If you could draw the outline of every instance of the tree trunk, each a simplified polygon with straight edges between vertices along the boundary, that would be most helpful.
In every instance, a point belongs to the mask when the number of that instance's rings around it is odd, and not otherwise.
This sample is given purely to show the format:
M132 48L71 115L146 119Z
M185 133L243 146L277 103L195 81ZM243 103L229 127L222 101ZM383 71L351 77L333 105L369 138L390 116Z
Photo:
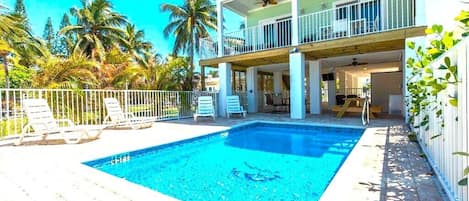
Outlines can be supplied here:
M8 67L7 54L2 54L1 53L0 58L3 58L4 71L5 75L5 88L8 89L10 88L9 71Z
M194 64L194 48L195 48L193 44L193 42L190 43L192 43L190 53L190 72L188 74L189 90L193 91L193 80Z

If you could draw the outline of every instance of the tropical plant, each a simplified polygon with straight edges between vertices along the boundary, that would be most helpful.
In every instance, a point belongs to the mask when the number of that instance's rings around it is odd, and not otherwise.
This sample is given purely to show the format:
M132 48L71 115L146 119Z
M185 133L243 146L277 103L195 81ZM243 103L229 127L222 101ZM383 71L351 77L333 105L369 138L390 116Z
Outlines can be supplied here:
M190 83L190 86L184 88L192 90L192 75L194 71L194 60L195 52L199 52L199 38L203 38L209 36L209 30L217 30L216 21L216 6L209 0L185 0L182 6L170 4L162 4L160 9L164 12L170 12L170 23L165 27L164 32L165 37L169 37L170 33L174 35L175 39L173 51L173 55L177 55L180 53L187 53L189 57L189 68L187 69L189 74L186 77L185 83Z
M425 49L421 47L416 47L415 43L411 42L407 44L409 48L414 50L417 56L416 58L409 58L407 61L407 68L410 70L411 76L406 87L409 92L409 101L406 103L409 107L410 121L412 126L421 127L428 131L430 119L429 113L434 111L437 118L436 120L440 122L440 127L444 128L445 124L443 114L443 105L450 105L454 107L458 107L458 96L450 97L448 102L442 102L437 97L441 92L447 89L449 85L457 86L462 81L458 79L458 66L453 65L449 57L445 57L443 63L436 69L429 65L436 59L439 58L446 52L457 44L461 39L459 38L468 36L469 19L469 15L468 11L462 11L460 15L455 19L462 23L463 32L461 36L457 36L452 32L444 32L442 25L434 25L425 31L433 39L429 42L429 46ZM467 185L469 171L469 167L466 167L463 173L465 177L458 182L459 185ZM422 115L424 116L419 125L415 125L414 118ZM468 157L469 153L463 152L455 152L454 155L459 155L464 157ZM432 139L442 136L446 133L435 133Z
M8 88L10 87L9 71L8 62L8 56L12 53L21 54L22 52L15 51L16 48L22 50L21 47L24 47L25 41L29 40L30 34L25 28L23 19L11 14L5 12L7 7L0 6L0 59L2 62L4 73L5 87Z
M467 11L462 11L455 19L461 23L461 27L463 30L462 36L465 37L469 36L469 11L465 10Z
M125 27L125 32L122 38L121 36L118 40L123 49L134 57L139 63L144 62L143 57L142 59L143 54L147 51L150 51L152 48L152 44L149 42L144 40L144 34L143 30L136 30L136 29L135 25L129 24Z
M57 57L51 54L44 56L37 60L38 67L40 65L40 70L36 74L33 79L33 83L35 87L46 88L85 88L87 87L92 88L98 85L98 81L93 71L98 66L96 62L89 60L86 56L81 54L76 53L69 56L71 57L65 58Z
M127 24L127 18L113 11L113 7L109 0L95 0L91 1L81 0L82 6L81 8L72 8L70 12L77 20L77 25L70 25L65 27L60 30L60 34L77 34L77 40L73 51L80 51L85 53L88 57L102 61L105 56L105 51L110 49L113 45L113 41L125 32L119 27L126 24Z

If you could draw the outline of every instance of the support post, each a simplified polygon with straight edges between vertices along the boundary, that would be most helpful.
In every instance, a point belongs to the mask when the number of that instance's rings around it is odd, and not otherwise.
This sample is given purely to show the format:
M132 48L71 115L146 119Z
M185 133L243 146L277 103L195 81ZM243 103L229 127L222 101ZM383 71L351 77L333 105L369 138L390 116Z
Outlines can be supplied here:
M289 59L290 57L290 115L292 119L304 119L306 111L305 110L305 89L304 84L305 72L305 68L304 53L291 53Z
M219 76L219 111L219 115L223 117L227 116L226 115L226 104L227 96L230 96L232 92L231 81L231 63L220 63L219 66L218 70Z
M277 94L281 94L282 92L282 77L283 75L281 71L277 71L279 72L273 72L274 86L274 93Z
M250 113L254 113L258 112L258 107L257 102L258 92L257 87L258 89L257 69L257 68L252 67L247 69L246 77L247 85L247 92L248 108L248 112Z
M217 18L217 31L218 53L218 57L223 57L224 55L224 38L223 19L223 8L222 1L220 0L216 0Z
M292 30L291 28L292 34L292 46L297 46L299 43L299 0L291 0L291 4L292 18L291 22Z
M310 61L309 64L309 81L310 95L309 93L310 99L310 113L313 114L321 114L321 78L320 71L321 65L320 61Z

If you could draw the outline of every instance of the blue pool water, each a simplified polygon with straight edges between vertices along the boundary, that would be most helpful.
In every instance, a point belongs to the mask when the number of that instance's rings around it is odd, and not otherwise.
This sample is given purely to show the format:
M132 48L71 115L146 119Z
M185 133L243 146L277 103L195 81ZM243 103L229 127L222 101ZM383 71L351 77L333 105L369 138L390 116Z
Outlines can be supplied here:
M318 200L339 168L363 133L363 129L326 127L262 123L254 123L222 132L188 140L117 155L84 163L105 172L182 200L237 200L241 201L254 200Z

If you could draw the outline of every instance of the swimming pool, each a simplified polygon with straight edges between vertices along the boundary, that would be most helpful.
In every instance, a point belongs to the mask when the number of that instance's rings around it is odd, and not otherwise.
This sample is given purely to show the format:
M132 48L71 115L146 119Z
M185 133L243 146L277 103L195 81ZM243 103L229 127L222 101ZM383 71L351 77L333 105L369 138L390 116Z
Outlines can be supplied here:
M232 128L227 131L169 144L157 146L87 162L85 164L110 174L182 200L318 200L341 165L360 138L365 129L285 124L263 123L258 122Z

